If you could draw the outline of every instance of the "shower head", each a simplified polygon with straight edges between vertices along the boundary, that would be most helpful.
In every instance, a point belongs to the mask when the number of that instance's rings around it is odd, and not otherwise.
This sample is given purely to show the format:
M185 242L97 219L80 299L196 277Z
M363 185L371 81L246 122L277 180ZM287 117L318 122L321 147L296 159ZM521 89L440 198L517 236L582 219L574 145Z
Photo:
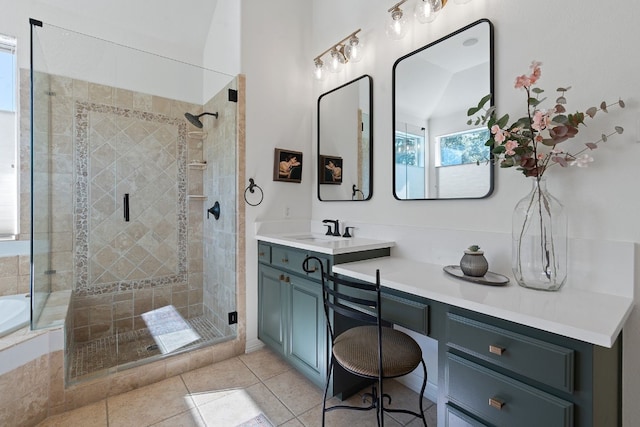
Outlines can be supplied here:
M192 124L198 128L203 128L203 124L199 118L204 115L210 115L216 117L214 118L218 118L218 112L212 113L208 112L204 112L196 116L190 113L185 113L185 118Z

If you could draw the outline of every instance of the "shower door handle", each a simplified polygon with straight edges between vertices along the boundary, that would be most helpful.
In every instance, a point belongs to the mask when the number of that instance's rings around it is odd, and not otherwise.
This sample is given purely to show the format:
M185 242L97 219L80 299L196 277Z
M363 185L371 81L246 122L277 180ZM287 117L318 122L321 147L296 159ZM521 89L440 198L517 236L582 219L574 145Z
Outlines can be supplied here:
M124 196L123 206L124 212L124 220L125 222L129 222L129 193L125 193Z

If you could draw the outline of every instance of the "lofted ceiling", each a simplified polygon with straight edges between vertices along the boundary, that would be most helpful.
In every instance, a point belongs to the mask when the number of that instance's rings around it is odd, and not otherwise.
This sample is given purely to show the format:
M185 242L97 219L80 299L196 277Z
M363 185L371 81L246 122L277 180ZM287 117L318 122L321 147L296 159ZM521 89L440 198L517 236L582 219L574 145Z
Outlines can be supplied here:
M140 49L169 56L193 63L202 61L202 56L218 0L118 0L98 1L76 0L33 0L37 6L64 22L47 22L52 24Z

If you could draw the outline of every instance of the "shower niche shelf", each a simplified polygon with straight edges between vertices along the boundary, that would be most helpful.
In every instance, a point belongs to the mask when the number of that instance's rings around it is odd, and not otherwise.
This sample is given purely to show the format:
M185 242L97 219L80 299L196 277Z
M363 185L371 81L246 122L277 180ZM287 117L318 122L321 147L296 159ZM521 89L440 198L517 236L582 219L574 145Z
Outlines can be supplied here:
M187 164L187 166L191 169L199 170L203 170L206 169L207 165L208 164L204 161L193 161Z
M208 133L204 131L191 131L187 132L187 137L194 140L204 140L208 135Z
M187 196L189 200L200 201L208 200L206 195L204 195L191 194Z

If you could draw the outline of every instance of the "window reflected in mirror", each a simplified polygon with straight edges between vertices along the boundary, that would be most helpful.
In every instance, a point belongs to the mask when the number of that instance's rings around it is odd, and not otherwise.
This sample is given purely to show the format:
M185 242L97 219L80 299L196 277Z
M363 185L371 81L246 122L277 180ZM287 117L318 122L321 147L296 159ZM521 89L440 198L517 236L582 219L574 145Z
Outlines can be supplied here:
M491 147L484 145L490 136L486 127L479 128L467 125L467 110L493 90L493 47L492 24L487 20L480 20L397 60L393 68L394 173L394 196L400 200L480 198L489 196L493 189L493 168Z

